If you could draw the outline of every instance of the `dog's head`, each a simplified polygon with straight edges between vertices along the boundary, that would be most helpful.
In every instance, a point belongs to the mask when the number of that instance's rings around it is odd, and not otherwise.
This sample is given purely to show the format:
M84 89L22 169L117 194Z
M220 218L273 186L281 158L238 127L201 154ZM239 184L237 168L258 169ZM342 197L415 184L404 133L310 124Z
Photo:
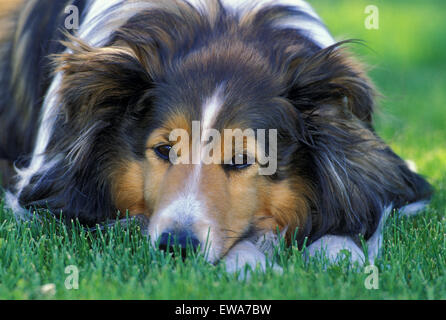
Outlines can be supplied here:
M56 60L61 81L59 92L61 108L47 154L64 155L62 162L36 182L52 180L50 184L24 189L21 203L30 204L37 191L46 205L90 222L112 216L116 210L133 215L143 214L150 219L149 230L152 240L164 242L169 234L183 242L210 248L209 260L217 261L239 240L273 230L287 230L288 240L296 235L300 244L306 235L316 238L328 232L369 235L376 227L383 202L395 184L405 185L394 169L401 165L388 157L388 150L369 128L373 104L373 89L357 64L337 45L322 49L297 28L275 28L277 20L303 15L286 7L270 7L240 15L228 13L217 3L206 13L182 4L143 11L135 15L115 31L105 45L96 48L72 37L66 42L69 52L58 56ZM393 179L392 186L384 177L384 172Z

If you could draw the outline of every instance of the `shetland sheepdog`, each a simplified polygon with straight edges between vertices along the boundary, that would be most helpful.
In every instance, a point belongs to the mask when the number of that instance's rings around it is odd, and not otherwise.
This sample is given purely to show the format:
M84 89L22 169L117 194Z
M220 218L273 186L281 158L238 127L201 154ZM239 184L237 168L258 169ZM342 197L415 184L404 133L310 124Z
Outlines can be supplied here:
M431 186L388 147L373 129L373 120L376 92L363 67L345 50L352 41L336 42L312 7L301 0L30 0L2 0L0 40L0 166L7 204L18 218L26 219L39 210L46 210L67 220L77 219L87 227L119 217L145 217L145 231L155 246L168 251L175 244L204 252L210 264L223 260L231 271L247 264L265 266L265 251L260 242L280 232L288 242L306 246L310 255L324 250L332 259L343 249L351 251L353 260L364 261L365 256L360 248L362 238L369 242L369 258L376 257L381 240L381 229L387 215L393 208L413 212L422 209L431 196Z

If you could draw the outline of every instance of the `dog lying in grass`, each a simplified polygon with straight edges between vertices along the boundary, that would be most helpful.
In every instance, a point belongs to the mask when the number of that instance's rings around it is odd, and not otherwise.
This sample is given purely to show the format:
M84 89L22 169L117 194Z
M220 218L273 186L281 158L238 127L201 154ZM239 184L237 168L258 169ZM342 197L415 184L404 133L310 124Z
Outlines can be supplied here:
M0 72L0 110L2 174L9 183L7 203L19 218L27 218L32 210L46 209L68 220L76 219L88 226L120 216L143 216L147 222L144 230L156 246L169 251L174 244L202 251L211 264L224 259L230 271L245 265L266 264L262 239L273 239L277 229L289 243L306 244L311 255L322 250L333 260L341 250L350 250L354 261L366 262L360 238L368 242L368 259L375 259L380 245L382 224L393 208L412 213L423 208L431 196L431 187L385 144L373 130L375 91L363 68L344 48L349 42L335 42L313 9L302 0L220 0L76 0L72 1L12 1L2 22Z

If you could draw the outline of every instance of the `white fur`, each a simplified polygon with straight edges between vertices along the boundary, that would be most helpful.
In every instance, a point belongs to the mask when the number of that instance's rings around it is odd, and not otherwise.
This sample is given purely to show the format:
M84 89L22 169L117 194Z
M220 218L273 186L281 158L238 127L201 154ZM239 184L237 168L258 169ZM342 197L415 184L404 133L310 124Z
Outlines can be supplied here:
M351 254L351 258L352 262L358 262L362 264L365 262L365 258L364 254L360 248L353 242L351 238L343 236L327 235L322 237L310 245L306 250L308 255L317 257L324 256L329 259L330 262L334 262L341 257L342 251L349 251Z
M224 260L225 267L227 272L232 273L241 272L240 276L242 279L245 275L243 272L247 266L249 270L249 268L254 271L258 266L262 271L265 271L267 267L270 260L264 252L260 251L258 247L252 242L248 240L243 240L236 244L228 253L225 257ZM275 272L282 273L283 271L281 267L275 264L271 264L272 268ZM249 273L247 275L249 278Z
M406 164L409 168L412 171L416 173L418 172L416 163L412 160L406 160Z
M87 8L87 15L77 35L92 46L101 47L110 38L111 34L124 24L131 18L139 12L149 9L156 8L156 3L152 2L144 1L107 0L92 0Z
M425 210L429 203L429 201L419 201L405 206L399 209L399 213L402 215L407 216L412 216L417 214L421 211Z
M254 269L255 269L258 264L262 270L266 268L266 255L256 248L255 244L247 240L243 240L236 244L229 252L224 259L227 272L235 272L243 269L247 265Z
M59 73L55 78L44 101L41 119L37 137L36 143L30 165L27 169L17 170L19 181L17 185L18 196L34 175L39 172L45 161L44 153L49 142L57 112L57 91L60 86L61 76Z
M189 227L197 219L202 218L203 208L203 204L199 201L197 199L194 194L185 192L175 199L171 199L171 201L167 207L163 208L151 218L149 229L149 234L153 243L154 243L163 232L169 229Z
M221 110L223 105L223 101L221 97L222 87L216 90L216 91L211 98L206 101L202 108L202 132L204 135L207 130L211 129Z
M320 18L313 9L306 1L300 0L222 0L223 6L234 11L243 13L249 10L258 9L271 5L280 5L291 6L309 15L314 19L303 19L302 17L296 18L288 18L284 19L277 24L277 27L282 28L294 28L302 30L306 33L306 35L322 48L327 47L335 43L334 39L322 23ZM197 8L205 8L205 5L202 0L185 0Z

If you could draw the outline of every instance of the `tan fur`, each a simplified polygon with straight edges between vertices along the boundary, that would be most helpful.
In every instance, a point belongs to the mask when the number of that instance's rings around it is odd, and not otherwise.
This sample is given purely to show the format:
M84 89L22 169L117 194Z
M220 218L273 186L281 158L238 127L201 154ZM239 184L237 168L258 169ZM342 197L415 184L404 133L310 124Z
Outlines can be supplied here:
M143 168L141 163L131 161L133 162L125 162L117 169L113 179L113 196L116 208L120 211L121 215L125 216L127 211L130 216L145 213L146 209L144 198L144 175Z
M0 16L5 16L15 11L22 6L23 0L2 0L0 3Z
M268 231L272 230L276 231L277 226L281 232L286 228L286 238L289 242L293 239L296 228L301 229L307 221L310 210L310 205L309 201L314 197L314 193L311 189L310 184L300 177L292 177L278 183L268 183L266 190L269 190L263 194L263 202L264 206L262 211L268 212L272 219L263 221L263 224L266 224L264 228Z
M2 0L0 3L0 43L8 39L12 33L13 28L14 24L13 21L16 14L22 6L23 0Z

